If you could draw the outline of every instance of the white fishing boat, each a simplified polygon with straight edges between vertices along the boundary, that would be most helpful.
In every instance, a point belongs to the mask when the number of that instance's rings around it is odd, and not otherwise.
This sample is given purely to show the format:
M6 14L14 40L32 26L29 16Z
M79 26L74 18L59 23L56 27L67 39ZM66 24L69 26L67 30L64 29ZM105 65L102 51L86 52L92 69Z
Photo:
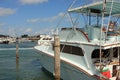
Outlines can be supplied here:
M120 33L119 31L120 27L119 23L120 13L120 0L83 0L85 1L79 4L81 5L73 6L68 9L69 16L71 16L71 14L78 14L77 18L75 20L75 15L71 17L73 17L72 24L73 28L61 28L58 33L59 33L60 39L60 51L61 69L61 76L60 76L62 80L120 80L118 75L120 71L119 72L120 65L119 67L120 61ZM40 60L43 68L53 74L54 70L54 48L53 44L54 40L53 38L49 40L46 42L50 44L48 45L43 45L45 44L35 46L35 49L39 52L40 56ZM84 15L87 20L84 26L80 25L83 24L80 20L80 15ZM86 2L88 3L83 3ZM79 26L78 24L79 21Z

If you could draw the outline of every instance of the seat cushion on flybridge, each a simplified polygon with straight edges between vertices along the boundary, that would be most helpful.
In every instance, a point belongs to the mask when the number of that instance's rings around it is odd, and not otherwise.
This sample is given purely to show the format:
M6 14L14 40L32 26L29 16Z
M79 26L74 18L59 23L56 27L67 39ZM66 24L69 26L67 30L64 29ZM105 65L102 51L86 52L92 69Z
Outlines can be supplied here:
M70 12L74 12L87 13L90 11L91 15L93 12L93 14L96 13L102 13L103 7L103 1L99 1L101 2L98 2L86 5L77 7L76 8L72 8L67 11ZM109 16L110 12L110 10L112 15L120 14L120 1L113 1L113 4L112 1L107 1L106 4L105 13L104 11L105 15L105 16ZM111 9L111 5L112 7L112 12Z

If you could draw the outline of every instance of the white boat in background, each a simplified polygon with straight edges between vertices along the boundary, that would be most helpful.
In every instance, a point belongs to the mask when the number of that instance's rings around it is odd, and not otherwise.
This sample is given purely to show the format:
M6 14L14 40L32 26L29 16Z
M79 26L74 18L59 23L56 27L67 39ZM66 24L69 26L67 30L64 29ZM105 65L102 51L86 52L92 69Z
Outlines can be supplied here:
M40 35L40 40L38 40L38 45L50 45L50 42L53 38L48 35Z
M16 42L16 38L10 37L5 37L7 38L2 37L1 39L0 37L0 44L8 44L15 43Z
M0 38L0 44L8 44L10 42L5 38Z
M66 80L120 80L119 77L120 60L120 31L119 33L120 27L119 21L120 15L120 0L84 0L84 2L81 2L80 5L70 7L68 10L69 16L73 17L72 21L73 27L71 28L62 28L59 30L60 42L60 49L61 69L61 79ZM54 72L54 51L53 44L54 40L53 39L47 40L47 43L49 43L49 45L44 44L40 45L43 39L43 38L37 42L40 43L36 46L34 48L39 52L40 56L41 63L43 68L52 73ZM83 22L81 23L80 18L81 20L80 15L84 16L86 20L85 25L82 26ZM76 20L74 16L77 15ZM81 0L78 0L77 4L78 2ZM71 14L76 14L74 15Z

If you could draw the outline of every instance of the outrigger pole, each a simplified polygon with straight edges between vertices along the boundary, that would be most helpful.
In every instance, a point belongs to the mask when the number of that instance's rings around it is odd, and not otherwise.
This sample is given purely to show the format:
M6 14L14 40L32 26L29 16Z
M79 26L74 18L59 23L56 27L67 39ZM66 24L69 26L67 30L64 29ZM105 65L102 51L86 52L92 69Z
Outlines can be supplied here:
M100 59L100 72L102 71L103 67L101 57L102 59L102 48L101 44L102 46L101 40L102 42L102 32L104 20L104 14L106 7L106 0L103 0L103 4L102 17L102 22L101 29L100 42L100 57L99 55ZM100 79L101 79L101 75L102 76L100 73Z
M106 41L107 35L109 27L110 20L112 11L113 4L113 0L112 1L110 11L108 20L107 29L105 36L105 43Z

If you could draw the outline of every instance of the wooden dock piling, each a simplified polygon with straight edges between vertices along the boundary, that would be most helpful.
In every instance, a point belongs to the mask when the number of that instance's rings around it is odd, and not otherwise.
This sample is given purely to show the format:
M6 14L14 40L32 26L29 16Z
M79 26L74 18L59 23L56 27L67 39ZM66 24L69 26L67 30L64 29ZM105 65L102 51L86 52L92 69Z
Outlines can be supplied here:
M18 55L19 51L19 45L18 36L16 39L16 58L19 58L19 53Z
M19 40L20 39L16 38L16 66L17 78L19 78L19 73L18 75L19 71Z
M58 35L55 35L54 38L54 74L55 80L60 80L60 39Z

